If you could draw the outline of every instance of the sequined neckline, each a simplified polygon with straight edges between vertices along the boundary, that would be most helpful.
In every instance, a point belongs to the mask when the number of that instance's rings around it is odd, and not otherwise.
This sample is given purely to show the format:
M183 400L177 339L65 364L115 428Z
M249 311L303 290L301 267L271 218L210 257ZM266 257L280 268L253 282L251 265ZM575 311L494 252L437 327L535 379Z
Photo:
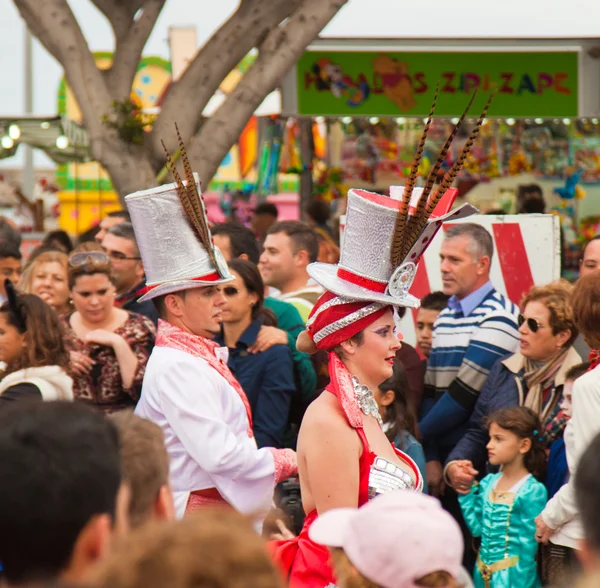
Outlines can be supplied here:
M383 422L379 412L379 408L375 400L373 391L365 385L361 384L357 377L352 376L352 383L356 400L361 411L368 416L372 416L376 418L381 428L383 429Z

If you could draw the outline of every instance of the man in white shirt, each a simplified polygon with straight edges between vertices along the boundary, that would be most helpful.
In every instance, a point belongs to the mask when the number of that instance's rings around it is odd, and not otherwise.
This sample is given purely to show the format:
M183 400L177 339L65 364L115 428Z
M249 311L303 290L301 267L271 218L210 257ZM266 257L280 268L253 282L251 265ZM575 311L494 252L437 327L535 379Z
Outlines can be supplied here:
M163 431L170 460L170 474L177 517L204 504L227 503L244 514L265 514L271 505L275 484L297 472L295 453L289 450L258 449L252 431L252 418L248 401L241 387L227 367L227 349L218 347L211 339L221 329L221 307L225 302L220 285L233 279L218 249L213 244L195 178L186 177L186 188L176 175L177 183L129 195L127 201L147 278L147 292L140 300L153 299L160 317L155 347L148 361L140 400L135 411L137 415L157 423Z

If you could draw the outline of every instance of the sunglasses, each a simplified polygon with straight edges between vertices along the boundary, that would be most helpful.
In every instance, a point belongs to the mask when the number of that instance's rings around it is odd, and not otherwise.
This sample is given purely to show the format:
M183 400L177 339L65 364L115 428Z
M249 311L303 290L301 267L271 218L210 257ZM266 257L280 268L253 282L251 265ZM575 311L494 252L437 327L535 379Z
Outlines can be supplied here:
M89 263L96 264L106 264L110 263L109 257L106 253L99 251L90 251L88 252L81 252L73 254L69 257L69 264L73 267L77 267L85 265Z
M521 327L524 323L528 323L527 324L528 329L533 333L538 333L536 332L540 329L544 327L539 324L537 320L533 318L525 318L522 314L518 314L518 326Z
M223 289L223 295L231 297L236 295L240 292L239 291L238 289L232 286L225 286Z

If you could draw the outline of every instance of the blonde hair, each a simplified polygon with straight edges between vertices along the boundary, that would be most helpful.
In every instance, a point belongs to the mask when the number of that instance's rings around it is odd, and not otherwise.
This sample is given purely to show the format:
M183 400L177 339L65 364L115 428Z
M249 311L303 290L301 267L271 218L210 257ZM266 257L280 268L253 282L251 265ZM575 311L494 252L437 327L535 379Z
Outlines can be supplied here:
M283 588L280 572L276 570L268 555L265 542L257 535L249 520L232 509L222 507L213 509L202 509L187 516L181 520L164 523L151 522L127 534L91 574L90 583L99 588L165 588Z
M50 263L59 263L64 270L65 271L65 282L68 277L68 255L61 251L55 251L54 250L40 253L26 263L25 268L21 276L19 283L19 290L24 293L33 295L32 288L33 277L37 269L41 264Z
M330 548L331 558L337 581L341 588L382 588L380 585L373 582L364 576L357 570L348 557L343 549L339 548ZM439 570L426 575L414 581L417 586L421 586L431 588L463 588L454 578L451 574L443 570Z

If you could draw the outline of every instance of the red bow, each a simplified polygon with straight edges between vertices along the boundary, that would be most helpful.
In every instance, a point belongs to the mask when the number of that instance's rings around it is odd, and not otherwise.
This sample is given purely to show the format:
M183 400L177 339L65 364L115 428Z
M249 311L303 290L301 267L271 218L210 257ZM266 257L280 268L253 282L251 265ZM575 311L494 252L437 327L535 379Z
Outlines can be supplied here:
M597 367L600 363L600 351L596 349L591 349L589 355L588 360L590 364L590 366L587 371L590 371Z

